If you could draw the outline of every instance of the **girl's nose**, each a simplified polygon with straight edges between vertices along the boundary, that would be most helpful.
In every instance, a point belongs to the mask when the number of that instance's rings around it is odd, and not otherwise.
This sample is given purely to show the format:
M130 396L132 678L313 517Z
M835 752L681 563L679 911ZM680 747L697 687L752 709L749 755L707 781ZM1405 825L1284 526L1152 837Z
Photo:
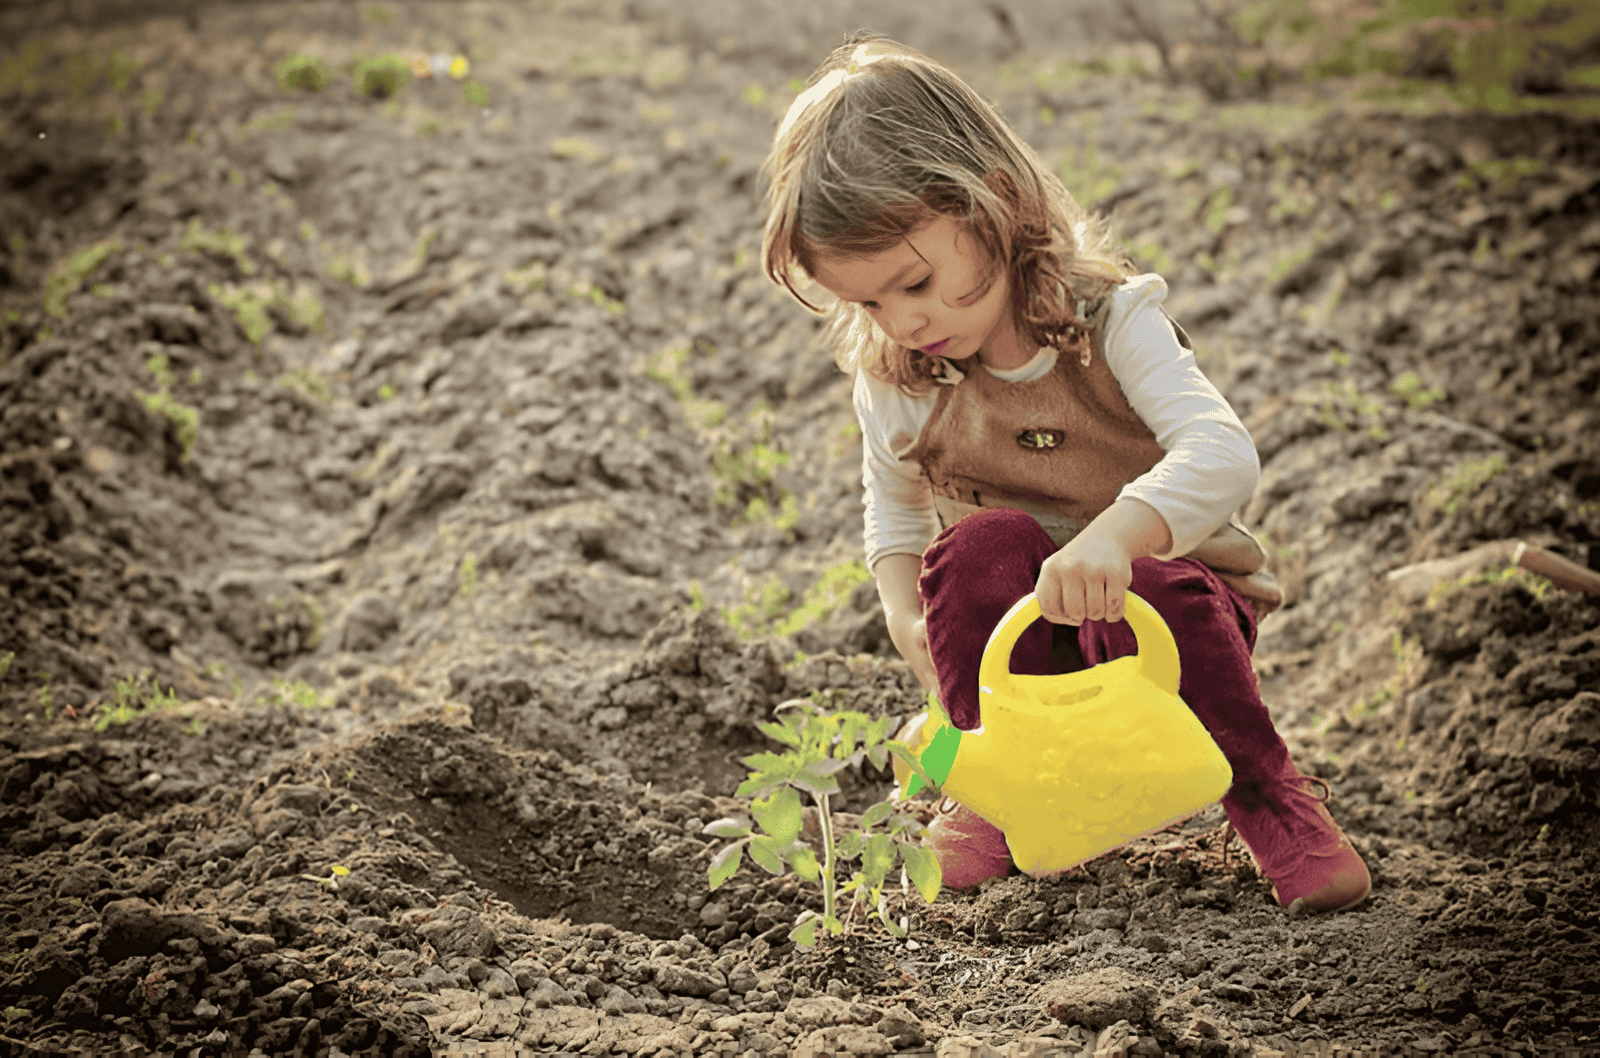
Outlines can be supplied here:
M889 334L898 344L916 349L923 331L928 321L927 315L923 312L911 309L902 309L893 318Z

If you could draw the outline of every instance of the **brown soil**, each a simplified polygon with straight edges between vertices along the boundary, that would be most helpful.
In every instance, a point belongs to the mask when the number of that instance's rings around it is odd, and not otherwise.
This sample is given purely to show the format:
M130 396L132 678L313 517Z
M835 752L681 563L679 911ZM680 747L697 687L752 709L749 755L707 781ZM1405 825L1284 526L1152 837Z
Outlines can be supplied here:
M1267 1053L1320 1044L1434 1052L1600 1046L1596 791L1600 776L1600 599L1498 571L1514 538L1600 566L1600 131L1591 121L1390 113L1327 90L1220 87L1203 63L1177 84L1053 65L1057 58L1143 54L1070 5L752 5L642 1L616 5L410 4L93 5L1 15L0 188L0 739L0 1048L7 1053L505 1053L988 1052ZM806 317L758 273L760 161L792 79L859 24L871 24L958 65L1080 189L1096 185L1144 263L1163 272L1206 369L1252 426L1265 472L1246 519L1270 541L1290 605L1264 623L1257 657L1263 691L1303 770L1329 780L1336 813L1373 870L1371 899L1328 918L1286 915L1213 810L1066 875L908 901L909 944L857 914L846 937L800 952L786 932L819 894L751 866L710 894L705 823L743 807L732 795L775 704L819 690L873 715L910 716L921 701L865 584L792 636L772 633L824 572L860 557L857 444L847 390ZM470 55L489 105L470 105L449 75L412 81L390 99L358 96L339 63L387 50ZM297 50L333 66L326 89L284 92L271 68ZM842 776L846 813L884 796L890 778L870 768Z

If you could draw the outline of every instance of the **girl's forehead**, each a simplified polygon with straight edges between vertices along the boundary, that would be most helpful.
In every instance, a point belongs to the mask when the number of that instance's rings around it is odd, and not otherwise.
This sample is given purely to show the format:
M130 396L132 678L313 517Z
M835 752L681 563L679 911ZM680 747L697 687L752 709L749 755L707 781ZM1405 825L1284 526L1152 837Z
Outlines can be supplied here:
M955 252L959 226L953 219L941 216L912 232L885 250L865 255L841 255L819 254L814 278L826 288L847 301L874 300L894 286L896 281L916 278L918 270L936 264Z

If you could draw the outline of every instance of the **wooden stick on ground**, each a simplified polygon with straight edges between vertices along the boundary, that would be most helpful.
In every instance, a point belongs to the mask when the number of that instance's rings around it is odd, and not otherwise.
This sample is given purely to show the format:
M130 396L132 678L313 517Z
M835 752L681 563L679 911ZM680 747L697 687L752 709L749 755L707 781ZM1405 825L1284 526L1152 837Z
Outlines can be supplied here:
M1518 543L1513 556L1514 564L1531 572L1548 578L1557 586L1565 589L1600 594L1600 574L1547 550Z

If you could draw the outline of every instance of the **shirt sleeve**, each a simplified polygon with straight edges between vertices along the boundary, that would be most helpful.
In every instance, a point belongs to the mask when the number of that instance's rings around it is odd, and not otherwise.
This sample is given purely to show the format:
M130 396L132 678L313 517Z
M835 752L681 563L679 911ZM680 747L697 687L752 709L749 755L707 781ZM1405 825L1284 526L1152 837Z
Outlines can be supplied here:
M1249 433L1229 403L1201 371L1192 351L1182 348L1162 307L1168 287L1158 275L1136 277L1113 293L1102 344L1108 364L1134 411L1152 430L1165 455L1150 471L1124 486L1118 498L1133 498L1147 503L1164 517L1172 533L1173 549L1157 558L1169 559L1187 554L1251 498L1260 478L1259 457Z
M920 555L941 529L933 503L931 489L918 464L897 458L896 451L904 451L920 433L932 411L933 394L922 398L910 397L891 385L872 378L866 371L858 371L852 396L862 434L865 563L870 570L885 555L899 553Z

